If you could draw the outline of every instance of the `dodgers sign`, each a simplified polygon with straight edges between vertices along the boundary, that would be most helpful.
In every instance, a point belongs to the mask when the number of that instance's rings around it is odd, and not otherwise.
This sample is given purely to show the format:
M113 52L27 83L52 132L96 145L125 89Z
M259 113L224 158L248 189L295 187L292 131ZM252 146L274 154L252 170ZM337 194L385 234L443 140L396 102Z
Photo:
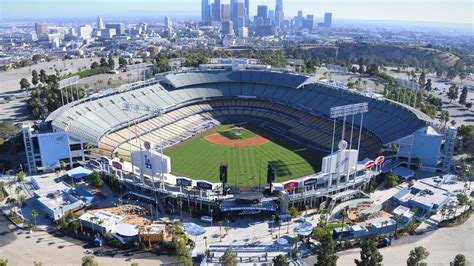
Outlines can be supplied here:
M132 159L133 171L135 174L146 175L151 176L163 173L169 173L171 170L171 158L167 156L163 155L161 158L161 154L153 150L145 151L136 150L132 152Z

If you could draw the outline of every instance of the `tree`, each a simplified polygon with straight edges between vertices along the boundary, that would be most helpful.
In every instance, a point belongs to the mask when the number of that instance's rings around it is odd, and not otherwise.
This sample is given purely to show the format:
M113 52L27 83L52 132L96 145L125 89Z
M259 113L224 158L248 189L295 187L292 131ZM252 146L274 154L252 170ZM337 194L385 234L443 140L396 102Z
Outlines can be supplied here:
M457 73L455 68L453 67L452 67L448 68L448 70L446 76L448 79L452 80L456 77Z
M139 266L139 263L138 262L134 262L130 265L133 266Z
M398 186L399 178L396 174L392 173L387 173L385 176L386 181L385 186L387 188L391 188L396 186L397 184Z
M108 62L105 57L101 57L100 62L100 67L106 67L108 66Z
M113 70L115 67L115 61L112 56L109 56L108 61L108 67Z
M360 254L360 260L356 259L354 261L356 265L361 266L380 266L382 265L383 257L377 249L376 242L372 239L367 239L362 242Z
M332 232L331 232L329 228L324 225L320 224L313 229L312 236L312 238L320 242L328 236L330 236Z
M31 212L31 216L33 217L35 226L37 226L37 222L36 219L38 215L38 213L34 208Z
M467 98L468 90L466 86L464 86L461 92L459 99L459 103L463 105L467 104L466 103Z
M469 205L470 203L470 199L468 195L467 196L464 192L462 193L458 193L456 196L457 202L458 200L458 205L461 206Z
M61 160L59 163L60 167L61 170L65 170L66 169L66 165L65 161Z
M102 187L104 184L104 180L103 182L102 177L100 173L94 171L86 177L87 181L92 185L96 187Z
M428 265L424 262L421 261L425 260L429 255L429 252L424 247L420 246L418 246L411 250L409 254L409 258L407 260L407 266L415 266Z
M95 62L92 63L90 68L92 69L96 69L100 67L99 63Z
M454 261L450 263L453 266L465 266L467 264L466 261L466 257L462 254L457 254L454 259Z
M34 261L33 264L35 266L43 266L43 263L40 261Z
M25 78L22 78L19 83L20 83L20 88L25 90L29 89L31 85L30 85L29 81Z
M35 70L33 70L32 73L32 77L31 81L34 86L36 87L36 86L39 82L39 76L37 71Z
M440 117L441 122L445 123L444 124L443 128L444 127L445 128L447 123L450 119L450 115L449 111L446 110L441 112Z
M420 74L418 82L421 88L424 88L426 81L426 75L424 71L423 70L421 74Z
M24 181L26 175L23 171L19 171L21 172L16 173L16 177L17 181L18 182L20 183Z
M119 64L119 68L122 69L126 69L127 65L127 60L122 57L119 57L119 61L118 59Z
M238 264L237 254L233 251L233 249L232 248L227 248L223 256L223 261L224 265L229 266L239 265Z
M85 266L98 266L98 264L95 260L93 256L89 255L87 256L82 257L82 264L80 265Z
M338 257L336 254L337 250L335 241L334 241L330 235L328 235L324 237L325 238L321 241L321 245L317 252L316 251L317 257L317 261L315 265L318 266L336 266L337 264Z
M41 83L45 84L47 79L47 75L45 70L43 69L41 69L40 72L40 79Z
M459 95L458 94L458 89L455 85L451 85L453 86L450 86L447 94L448 98L450 101L451 103L452 101L457 99Z
M423 88L427 91L431 91L432 89L432 81L431 79L427 79L427 81L425 85L425 88Z
M469 102L465 104L466 108L469 109L472 107L472 104L473 103Z
M288 266L289 264L285 256L280 254L276 257L274 257L272 261L275 266Z

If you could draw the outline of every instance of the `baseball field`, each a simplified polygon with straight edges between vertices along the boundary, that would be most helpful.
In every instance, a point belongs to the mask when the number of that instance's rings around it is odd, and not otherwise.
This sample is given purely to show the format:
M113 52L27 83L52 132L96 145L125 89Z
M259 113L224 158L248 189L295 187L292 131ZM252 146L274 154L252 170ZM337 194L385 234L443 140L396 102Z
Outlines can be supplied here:
M318 151L310 149L257 126L248 124L243 128L233 125L222 125L212 129L188 141L166 150L165 154L171 157L172 173L181 176L185 176L195 179L206 180L212 182L219 182L219 166L225 162L228 166L228 181L229 185L250 186L266 183L267 166L271 161L276 167L276 182L283 181L310 174L319 171L321 167L321 158L325 155Z

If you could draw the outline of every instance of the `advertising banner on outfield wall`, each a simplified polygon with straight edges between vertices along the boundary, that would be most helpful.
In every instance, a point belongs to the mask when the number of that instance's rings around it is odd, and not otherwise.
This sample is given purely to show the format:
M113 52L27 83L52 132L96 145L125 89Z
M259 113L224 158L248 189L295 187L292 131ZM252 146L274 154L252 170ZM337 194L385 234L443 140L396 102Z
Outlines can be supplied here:
M164 154L162 159L161 154L153 150L136 150L132 152L132 158L133 172L138 175L143 176L141 175L155 176L159 175L163 170L163 173L170 173L171 169L171 158L165 155Z
M358 160L357 155L357 150L341 150L334 153L323 158L322 168L322 172L328 174L332 173L337 174L347 173L347 169L354 169L357 165Z

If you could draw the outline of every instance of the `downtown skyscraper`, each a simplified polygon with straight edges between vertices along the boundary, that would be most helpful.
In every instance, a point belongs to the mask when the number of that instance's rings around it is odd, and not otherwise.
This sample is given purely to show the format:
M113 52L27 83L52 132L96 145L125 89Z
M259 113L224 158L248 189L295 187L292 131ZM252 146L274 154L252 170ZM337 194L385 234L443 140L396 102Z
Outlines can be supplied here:
M201 3L201 20L203 24L209 24L211 21L211 6L209 2L209 0L202 0Z
M283 22L284 18L283 1L284 0L276 0L275 13L275 17L274 22L275 20L275 26L280 27Z
M231 0L230 5L231 20L233 23L234 28L236 28L245 27L246 25L245 11L245 7L244 0Z

